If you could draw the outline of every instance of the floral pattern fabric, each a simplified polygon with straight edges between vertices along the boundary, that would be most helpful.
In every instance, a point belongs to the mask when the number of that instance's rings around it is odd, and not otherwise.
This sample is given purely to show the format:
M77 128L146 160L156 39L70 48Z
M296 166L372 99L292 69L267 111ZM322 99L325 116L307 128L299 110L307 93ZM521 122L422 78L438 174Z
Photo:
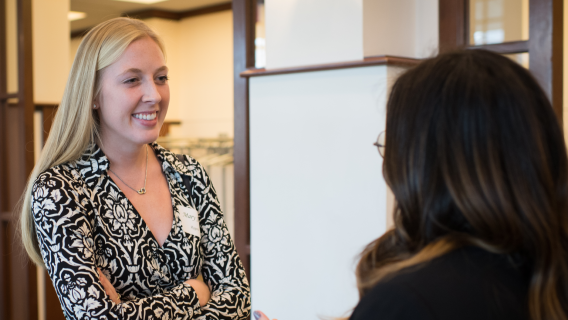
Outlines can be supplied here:
M181 161L172 153L153 142L152 147L161 163L169 185L174 213L173 227L161 248L140 215L107 173L109 162L102 150L95 145L78 160L53 167L38 176L32 190L32 208L40 250L48 272L56 291L66 319L239 319L248 318L250 311L250 289L240 260L223 219L215 191L207 174L197 161L187 156ZM211 290L211 301L201 308L195 291L183 281L197 277L200 273ZM183 229L179 207L193 208L198 212L200 236L187 233ZM106 294L98 276L97 266L122 296L120 304L115 304ZM183 176L189 177L191 190L187 190L183 182Z

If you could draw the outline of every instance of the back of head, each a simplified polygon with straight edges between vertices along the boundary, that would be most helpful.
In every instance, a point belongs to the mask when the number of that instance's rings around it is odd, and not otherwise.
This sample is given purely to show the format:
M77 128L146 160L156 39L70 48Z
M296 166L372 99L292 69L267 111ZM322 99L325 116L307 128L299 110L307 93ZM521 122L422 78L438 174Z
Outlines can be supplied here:
M155 41L165 56L165 51L162 41L158 35L142 21L128 18L116 18L104 22L91 29L84 37L79 47L73 63L62 99L56 114L47 140L40 156L33 170L21 200L21 210L20 219L22 240L27 252L32 260L37 264L43 264L37 242L30 204L33 183L40 173L54 166L77 159L84 153L87 148L98 140L98 121L96 112L93 108L93 101L100 91L100 74L102 70L117 60L132 42L145 37L149 37Z
M386 275L433 258L464 244L479 246L496 253L522 255L532 264L533 274L530 293L530 308L533 319L568 319L565 307L568 303L567 218L568 164L562 129L545 94L527 70L503 56L483 50L471 50L444 54L426 61L402 75L393 86L387 107L387 129L383 174L396 199L395 228L366 249L358 269L361 294Z

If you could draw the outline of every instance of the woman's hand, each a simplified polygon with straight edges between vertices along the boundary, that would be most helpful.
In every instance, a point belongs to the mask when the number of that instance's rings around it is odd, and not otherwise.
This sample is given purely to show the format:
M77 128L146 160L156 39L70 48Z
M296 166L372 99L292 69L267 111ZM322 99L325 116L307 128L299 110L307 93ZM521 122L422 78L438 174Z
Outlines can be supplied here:
M203 281L196 279L191 279L184 282L188 284L189 284L195 291L199 300L200 306L202 307L207 304L210 299L211 295L209 287Z
M117 293L115 289L106 277L101 271L98 267L97 269L101 284L102 284L107 294L111 299L111 300L117 304L121 303L120 299L120 295Z
M256 310L258 311L254 311L253 313L255 320L270 320L262 311ZM278 319L274 319L272 320L276 320Z

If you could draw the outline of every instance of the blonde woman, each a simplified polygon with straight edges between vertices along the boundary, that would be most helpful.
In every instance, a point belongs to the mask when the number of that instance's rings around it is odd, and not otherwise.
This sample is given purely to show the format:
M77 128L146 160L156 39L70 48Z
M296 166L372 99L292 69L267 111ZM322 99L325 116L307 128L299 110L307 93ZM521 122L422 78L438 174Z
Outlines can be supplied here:
M248 318L250 311L250 292L245 273L227 229L211 181L199 163L187 156L180 159L155 143L168 108L169 98L168 75L163 44L159 37L143 22L127 18L116 18L97 25L84 37L75 58L65 92L43 151L33 171L25 193L21 215L22 238L28 254L35 263L45 266L52 280L67 319L233 319ZM201 274L206 283L196 279Z

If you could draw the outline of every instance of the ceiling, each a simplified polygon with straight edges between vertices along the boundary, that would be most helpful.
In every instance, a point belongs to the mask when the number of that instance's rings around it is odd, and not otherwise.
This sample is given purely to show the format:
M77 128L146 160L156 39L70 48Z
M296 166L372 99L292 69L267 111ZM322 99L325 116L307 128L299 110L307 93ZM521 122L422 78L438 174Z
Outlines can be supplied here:
M118 17L123 13L148 9L159 9L178 12L200 8L223 3L230 2L230 0L169 0L149 5L129 2L110 0L70 0L71 11L78 11L87 13L87 17L80 20L72 21L70 27L72 32L86 29L111 18Z

